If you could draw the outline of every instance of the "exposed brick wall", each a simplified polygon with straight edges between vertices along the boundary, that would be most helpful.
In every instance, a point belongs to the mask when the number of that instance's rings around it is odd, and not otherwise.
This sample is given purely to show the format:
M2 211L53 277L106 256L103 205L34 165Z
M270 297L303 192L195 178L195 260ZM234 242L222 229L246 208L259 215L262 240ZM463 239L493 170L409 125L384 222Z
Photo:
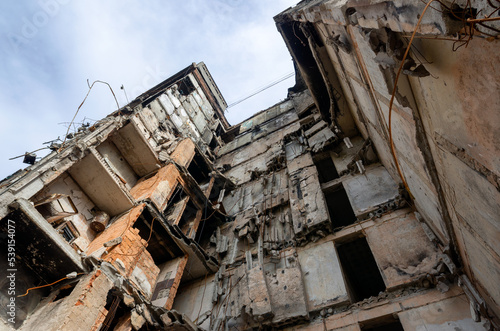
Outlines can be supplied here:
M175 274L174 281L172 285L170 290L168 299L164 307L165 308L170 310L172 308L176 294L180 284L184 270L186 266L188 260L188 256L186 254L186 256L182 258L181 262L179 264Z
M103 244L118 237L122 236L122 242L114 247L109 247L105 250L109 253L104 253L101 257L102 260L113 264L118 271L126 278L130 278L135 268L139 268L146 277L150 287L149 291L138 284L138 288L142 290L143 294L150 297L154 288L159 271L147 249L147 242L140 237L138 229L132 228L135 222L142 212L144 208L145 204L140 204L121 217L112 224L95 239L90 245L87 254L89 255L103 248Z
M108 292L113 286L112 281L98 269L93 273L83 276L70 295L57 301L51 302L57 293L53 293L44 301L40 302L40 307L23 325L20 330L24 331L39 330L49 331L64 330L91 330L98 320L102 315L102 309L106 304L106 300Z

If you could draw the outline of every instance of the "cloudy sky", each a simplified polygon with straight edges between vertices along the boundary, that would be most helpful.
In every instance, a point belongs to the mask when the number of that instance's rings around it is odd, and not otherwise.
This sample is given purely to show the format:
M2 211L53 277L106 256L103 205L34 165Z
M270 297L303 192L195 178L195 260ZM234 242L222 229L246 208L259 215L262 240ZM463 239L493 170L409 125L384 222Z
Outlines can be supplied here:
M120 86L124 84L129 100L194 62L204 61L229 104L294 71L291 58L273 22L273 16L295 4L299 0L225 0L141 1L119 0L100 1L94 0L40 0L36 1L1 1L0 6L0 95L0 179L25 166L21 158L9 162L9 158L43 147L43 143L64 136L68 123L88 91L87 81L102 80L110 83L117 96L120 107L127 103ZM252 114L286 98L287 88L295 84L293 77L226 111L226 116L231 124L237 124ZM98 120L117 108L115 102L106 85L95 85L75 122Z

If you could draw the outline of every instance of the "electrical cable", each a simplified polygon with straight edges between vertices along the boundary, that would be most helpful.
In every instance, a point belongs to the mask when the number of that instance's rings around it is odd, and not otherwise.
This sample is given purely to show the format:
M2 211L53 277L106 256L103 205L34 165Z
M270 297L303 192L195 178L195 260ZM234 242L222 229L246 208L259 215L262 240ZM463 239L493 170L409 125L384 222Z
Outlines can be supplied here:
M226 109L228 109L252 97L256 95L285 80L295 75L295 72L291 72L274 81L263 87L258 89L258 90L243 98L228 105Z
M74 121L81 107L82 107L91 91L95 83L99 83L106 84L109 88L111 92L112 93L118 108L116 109L120 109L120 107L114 92L109 83L102 81L98 80L94 81L90 86L88 79L87 82L89 89L84 99L77 109L77 110L75 114L68 127L64 140L61 145L61 146L58 150L58 152L60 152L64 146L65 142L66 142L69 131L71 127L71 125Z
M27 295L31 290L33 290L46 287L51 286L57 283L66 279L72 279L79 275L85 274L83 273L77 273L75 277L68 277L68 275L65 277L54 282L53 283L40 286L34 287L27 289L26 293L22 295L18 295L17 297L23 297Z
M430 0L426 5L423 10L413 32L398 70L395 80L393 88L389 105L388 127L389 135L389 139L391 151L398 173L405 187L411 198L413 197L410 190L405 178L400 167L394 144L392 133L392 113L394 100L397 89L397 85L403 66L411 48L412 43L419 26L425 13L429 7L435 0Z

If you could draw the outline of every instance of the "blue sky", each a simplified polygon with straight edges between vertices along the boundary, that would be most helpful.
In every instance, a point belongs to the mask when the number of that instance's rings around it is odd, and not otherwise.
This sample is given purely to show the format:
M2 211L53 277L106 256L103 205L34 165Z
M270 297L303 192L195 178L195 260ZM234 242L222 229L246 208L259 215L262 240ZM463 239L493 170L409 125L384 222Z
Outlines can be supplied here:
M43 147L42 143L65 135L66 127L60 123L69 122L88 90L87 81L102 80L108 82L116 93L121 107L127 102L120 86L124 84L129 100L194 62L204 61L229 104L293 71L291 58L273 22L273 16L295 4L298 0L214 0L152 1L41 0L37 1L4 1L0 3L0 114L0 179L25 166L21 158L10 162L8 158ZM237 123L285 98L289 87L295 83L291 78L228 110L226 115L231 124ZM115 102L106 85L96 85L75 121L80 123L84 118L98 120L117 108Z

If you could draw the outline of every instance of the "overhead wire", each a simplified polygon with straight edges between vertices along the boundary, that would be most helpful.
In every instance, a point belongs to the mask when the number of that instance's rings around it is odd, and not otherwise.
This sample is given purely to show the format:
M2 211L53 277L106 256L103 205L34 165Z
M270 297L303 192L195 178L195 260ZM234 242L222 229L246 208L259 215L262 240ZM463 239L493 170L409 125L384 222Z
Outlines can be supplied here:
M273 86L274 86L283 81L295 75L295 72L291 72L281 77L265 86L258 89L254 92L253 92L249 95L238 100L228 105L226 109L228 109L262 92L268 89Z

